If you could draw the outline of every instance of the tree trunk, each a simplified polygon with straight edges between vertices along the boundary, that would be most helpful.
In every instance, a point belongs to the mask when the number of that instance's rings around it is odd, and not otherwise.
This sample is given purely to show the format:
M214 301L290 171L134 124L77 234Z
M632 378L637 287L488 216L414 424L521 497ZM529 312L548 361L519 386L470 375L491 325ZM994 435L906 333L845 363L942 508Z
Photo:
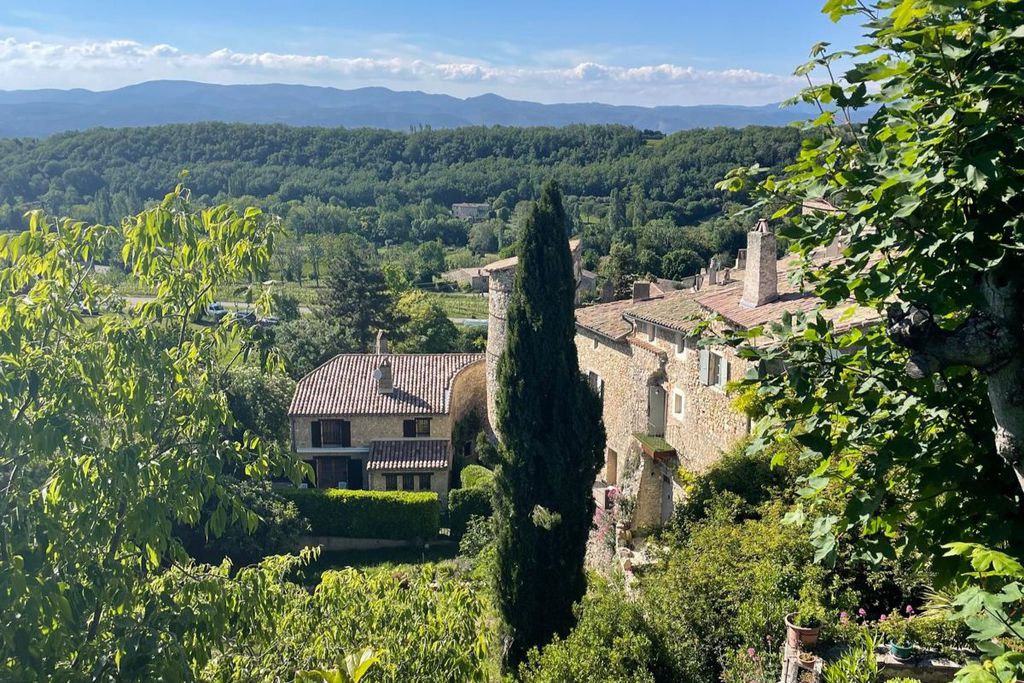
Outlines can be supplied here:
M894 342L912 351L906 368L912 377L925 377L951 366L966 366L974 368L987 379L987 392L995 423L994 441L997 452L1013 470L1020 486L1024 492L1024 268L1019 264L1006 264L1002 269L986 273L981 282L984 305L972 311L966 320L953 331L942 330L935 322L930 312L912 305L893 304L889 310L888 333Z

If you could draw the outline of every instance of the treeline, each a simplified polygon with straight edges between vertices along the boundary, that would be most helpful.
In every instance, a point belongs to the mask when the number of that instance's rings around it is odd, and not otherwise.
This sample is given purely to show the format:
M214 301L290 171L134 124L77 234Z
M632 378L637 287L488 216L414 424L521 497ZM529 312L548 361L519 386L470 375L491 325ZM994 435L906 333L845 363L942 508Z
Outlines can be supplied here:
M521 200L532 199L543 179L557 179L567 195L608 198L614 191L635 187L647 204L647 219L667 218L677 225L691 225L721 212L723 198L713 184L738 163L776 167L793 158L799 147L800 132L790 128L754 127L739 130L724 128L683 131L658 140L626 126L578 125L559 128L476 127L407 133L372 129L297 128L277 125L207 123L130 129L99 129L38 139L0 139L0 222L15 229L25 208L42 207L53 213L112 223L163 196L187 168L189 186L199 201L239 200L260 205L291 220L299 232L357 232L379 244L428 238L457 244L462 238L436 209L461 201L492 201L512 209Z

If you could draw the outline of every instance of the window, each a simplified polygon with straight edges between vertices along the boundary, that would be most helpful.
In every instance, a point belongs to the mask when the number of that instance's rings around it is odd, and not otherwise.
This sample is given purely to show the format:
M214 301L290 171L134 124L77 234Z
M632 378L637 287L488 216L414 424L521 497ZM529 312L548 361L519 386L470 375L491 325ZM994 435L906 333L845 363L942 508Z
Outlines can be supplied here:
M414 491L414 474L402 474L402 491Z
M673 393L672 413L674 418L681 420L684 418L685 412L685 394L676 388Z
M398 488L398 474L384 474L385 484L385 489L388 491L396 491Z
M351 426L349 422L345 420L320 420L320 425L322 446L347 447L351 447Z
M603 398L604 388L604 383L602 378L596 373L592 371L588 371L586 376L588 384L591 388L599 397Z
M403 421L403 437L407 438L426 437L430 437L430 428L431 418L416 418L414 419L408 419Z
M427 491L431 490L431 473L424 473L418 475L419 490L423 491Z
M710 351L705 349L700 352L700 373L699 378L702 385L709 386L713 386L724 389L729 380L729 364L725 357L720 353Z

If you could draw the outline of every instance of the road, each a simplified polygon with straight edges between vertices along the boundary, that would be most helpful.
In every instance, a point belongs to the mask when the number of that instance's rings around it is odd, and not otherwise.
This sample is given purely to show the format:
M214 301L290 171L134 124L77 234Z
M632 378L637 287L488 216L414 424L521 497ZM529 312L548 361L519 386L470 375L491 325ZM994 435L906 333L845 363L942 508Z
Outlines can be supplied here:
M452 317L450 319L455 325L474 327L485 327L489 321L485 319L464 318ZM126 301L132 304L142 304L154 300L155 297L142 295L131 295L124 297ZM220 301L228 309L247 309L250 305L244 302ZM300 314L307 315L312 314L312 309L308 306L300 304L299 309Z

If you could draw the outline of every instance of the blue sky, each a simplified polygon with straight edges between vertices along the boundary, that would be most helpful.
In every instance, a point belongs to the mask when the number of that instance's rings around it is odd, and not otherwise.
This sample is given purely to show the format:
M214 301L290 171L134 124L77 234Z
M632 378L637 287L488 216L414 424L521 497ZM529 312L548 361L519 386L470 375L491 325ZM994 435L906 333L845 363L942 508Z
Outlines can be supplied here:
M855 21L835 25L818 12L823 0L688 0L468 2L464 0L331 2L326 0L256 1L180 0L170 3L143 1L9 0L0 7L0 89L59 87L106 89L155 78L183 78L219 83L288 82L348 88L375 85L467 96L488 92L537 101L599 101L623 104L769 103L790 95L800 84L790 75L793 67L806 59L809 46L820 39L848 47L856 42L861 32Z

